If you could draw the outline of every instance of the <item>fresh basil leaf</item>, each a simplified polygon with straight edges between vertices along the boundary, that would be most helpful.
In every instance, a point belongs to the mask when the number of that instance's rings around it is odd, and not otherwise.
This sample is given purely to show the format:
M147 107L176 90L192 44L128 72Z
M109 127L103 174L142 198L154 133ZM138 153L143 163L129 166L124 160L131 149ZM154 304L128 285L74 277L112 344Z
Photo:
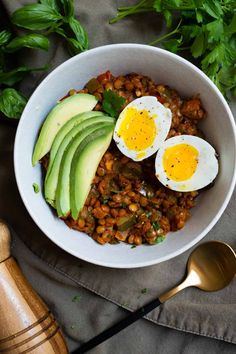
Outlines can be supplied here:
M62 19L62 16L54 9L46 5L42 4L30 4L22 7L15 11L12 16L12 22L17 26L32 30L42 30L50 28L57 21Z
M14 52L24 47L41 49L47 51L49 48L49 42L48 38L42 35L38 34L30 34L23 36L14 38L4 49L8 52Z
M3 114L9 118L12 118L19 119L25 106L27 102L26 98L14 89L12 88L6 88L1 92L0 97L0 110Z
M45 66L38 68L31 68L24 66L17 67L17 68L7 72L0 72L0 83L10 86L12 86L14 85L23 79L26 74L31 72L34 71L43 71L48 69L48 67L46 64Z
M57 11L59 11L60 10L58 5L58 1L56 0L40 0L39 2L42 4L50 7Z
M219 1L211 0L207 0L202 3L203 7L208 14L212 17L218 19L222 14L223 16L223 11Z
M8 43L10 39L12 34L8 31L6 30L4 30L0 32L0 47Z
M83 51L83 48L81 44L77 40L73 38L69 38L65 37L68 43L69 49L71 54L74 55L78 54Z
M153 9L154 8L156 12L161 12L162 10L162 0L155 0L153 5Z
M120 110L125 102L125 98L121 96L118 95L118 94L111 90L105 90L103 94L103 101L102 106L104 111L109 114L113 117L118 118Z
M204 53L205 49L205 37L203 32L196 36L196 37L191 47L191 52L194 58L196 58L200 56Z
M60 0L63 6L64 10L64 14L66 17L70 17L74 16L74 1L72 0Z
M74 33L76 38L80 43L84 50L87 50L88 48L88 37L86 32L82 26L81 25L79 21L73 17L70 17L68 21L70 27Z
M22 80L26 73L31 72L31 71L32 70L25 66L20 66L22 67L19 67L10 71L4 72L0 72L0 84L4 84L9 86L13 86L14 85L18 82Z

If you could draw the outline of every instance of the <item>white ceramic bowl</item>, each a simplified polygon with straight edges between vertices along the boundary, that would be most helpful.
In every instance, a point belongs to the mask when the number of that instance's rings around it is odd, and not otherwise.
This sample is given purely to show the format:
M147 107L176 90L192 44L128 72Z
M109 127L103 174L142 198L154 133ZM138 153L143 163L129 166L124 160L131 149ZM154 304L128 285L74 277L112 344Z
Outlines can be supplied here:
M60 247L75 256L92 263L104 266L119 268L131 268L149 266L170 259L180 254L201 240L209 231L221 216L229 201L235 184L236 168L236 131L233 116L224 98L217 88L202 71L184 59L165 50L137 44L114 44L93 49L78 55L65 62L48 75L33 93L22 115L17 131L15 142L14 156L15 174L19 190L24 203L34 221L47 236ZM41 168L39 164L33 168L31 162L32 151L41 125L47 114L55 104L57 100L65 95L72 88L80 89L91 78L109 69L115 75L135 72L150 76L155 82L166 84L174 88L183 96L190 96L198 93L209 116L201 126L208 140L215 148L219 154L220 160L220 171L213 188L206 191L198 198L196 207L192 209L192 216L182 230L169 234L163 243L153 246L143 245L132 249L130 245L122 243L115 245L108 244L101 246L86 235L70 229L54 215L48 204L44 200L42 192L43 188ZM39 183L41 192L35 195L32 183Z

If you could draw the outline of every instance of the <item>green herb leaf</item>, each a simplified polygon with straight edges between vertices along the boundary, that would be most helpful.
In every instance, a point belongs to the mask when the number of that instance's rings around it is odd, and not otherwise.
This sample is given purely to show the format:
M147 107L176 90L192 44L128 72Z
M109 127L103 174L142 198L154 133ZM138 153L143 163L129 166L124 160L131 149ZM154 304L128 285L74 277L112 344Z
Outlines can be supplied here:
M66 38L68 44L69 50L72 56L78 54L83 51L83 48L81 44L76 39L72 38Z
M37 183L33 183L33 188L35 193L39 193L40 192L40 188L38 184Z
M120 96L113 91L111 90L105 90L103 96L103 101L102 106L104 111L109 114L113 117L118 118L119 114L120 111L125 102L125 98Z
M136 245L132 245L131 248L132 249L136 248L137 246Z
M203 21L203 15L201 11L197 9L195 11L196 15L196 19L198 23L202 23Z
M182 37L178 39L177 38L168 40L163 43L164 48L168 50L174 52L172 53L177 53L178 50L182 43Z
M160 223L158 222L153 222L152 225L155 231L159 230L160 228Z
M141 294L146 294L147 292L147 288L144 288L141 290Z
M14 39L9 42L5 49L8 52L14 52L24 47L41 49L47 51L49 47L49 42L48 38L42 35L38 34L30 34L23 36L14 38Z
M60 0L64 8L64 14L66 17L70 17L74 16L74 1L72 0Z
M205 36L203 32L196 36L196 37L191 47L191 52L194 58L196 58L200 56L204 53L205 49Z
M58 21L62 19L62 16L53 8L47 5L43 4L31 4L23 6L14 12L11 19L14 24L21 27L32 30L42 30L47 29L53 25Z
M172 15L171 11L170 11L166 9L164 11L163 9L163 14L166 22L166 26L169 28L171 27L172 23Z
M53 9L57 11L59 11L60 10L58 5L58 1L56 0L40 0L39 2L42 4L52 8Z
M81 25L79 21L73 17L70 17L68 21L70 27L74 33L77 40L80 43L83 50L87 50L88 48L88 36L86 32L82 26Z
M29 68L25 66L21 66L17 68L7 72L0 72L0 83L10 86L12 86L23 79L26 74L31 72L34 71L40 71L47 70L48 66L46 65L40 68Z
M0 47L8 43L10 39L12 34L8 31L6 30L4 30L0 32Z
M211 16L217 19L223 14L223 10L222 9L219 1L211 0L205 0L202 5L206 12Z
M25 106L27 102L26 98L14 89L10 88L6 88L1 92L0 97L0 110L3 114L9 118L12 118L19 119Z
M165 240L165 236L158 236L155 241L155 244L158 244L164 241Z
M218 19L214 21L207 24L206 27L206 28L208 32L208 43L217 42L222 39L224 33L224 29L223 22L221 19Z
M72 302L79 302L81 299L81 295L77 295L73 297Z
M235 12L231 21L229 25L227 26L225 32L226 30L226 34L230 35L236 33L236 12Z

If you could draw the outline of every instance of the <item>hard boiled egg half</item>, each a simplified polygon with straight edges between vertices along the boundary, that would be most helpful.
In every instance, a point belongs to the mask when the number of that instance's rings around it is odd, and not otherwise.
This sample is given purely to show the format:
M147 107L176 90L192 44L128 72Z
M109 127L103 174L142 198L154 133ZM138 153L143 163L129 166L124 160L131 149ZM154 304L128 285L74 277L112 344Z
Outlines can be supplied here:
M136 161L140 161L152 155L158 150L165 140L170 129L172 116L171 111L159 102L155 96L144 96L143 97L136 99L127 105L123 111L120 114L116 124L113 137L120 151L125 155Z
M215 178L218 172L218 162L214 148L207 142L199 137L188 135L181 135L167 139L159 150L156 156L155 165L156 176L161 183L172 190L186 192L200 189L211 183Z

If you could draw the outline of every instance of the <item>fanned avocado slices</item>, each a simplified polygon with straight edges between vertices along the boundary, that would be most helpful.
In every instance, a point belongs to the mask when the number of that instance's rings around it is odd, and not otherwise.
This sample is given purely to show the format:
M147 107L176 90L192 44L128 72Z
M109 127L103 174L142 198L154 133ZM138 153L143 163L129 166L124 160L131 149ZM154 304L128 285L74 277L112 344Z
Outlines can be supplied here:
M114 121L110 117L111 121L109 122L99 123L92 125L82 132L77 135L72 141L64 153L61 161L58 180L56 192L56 205L57 213L59 217L67 217L71 210L70 200L72 200L70 197L70 187L73 183L71 185L72 160L75 161L79 158L81 152L85 147L89 143L95 140L99 137L103 137L106 144L102 144L102 148L105 145L107 150L110 143L112 137L112 133L114 128ZM88 175L88 179L86 182L81 188L89 191L90 186L101 158L98 161L98 157L96 151L93 159L90 155L87 161L88 168L92 172ZM107 137L109 131L109 139ZM79 178L78 173L76 176ZM107 144L108 140L109 144Z
M71 120L64 125L61 129L55 139L53 143L52 148L58 147L53 160L51 157L51 154L53 150L51 150L50 155L49 165L48 167L44 185L44 192L45 198L49 204L55 207L56 192L58 182L59 174L60 167L63 155L68 148L75 137L79 139L83 131L86 130L85 134L82 137L88 133L90 127L98 123L113 123L114 119L110 117L101 114L97 116L93 114L91 114L96 112L84 113L80 116L80 120L78 124L74 126L68 131L68 126L71 125ZM75 121L75 120L75 117L71 119ZM64 136L63 141L61 138Z

